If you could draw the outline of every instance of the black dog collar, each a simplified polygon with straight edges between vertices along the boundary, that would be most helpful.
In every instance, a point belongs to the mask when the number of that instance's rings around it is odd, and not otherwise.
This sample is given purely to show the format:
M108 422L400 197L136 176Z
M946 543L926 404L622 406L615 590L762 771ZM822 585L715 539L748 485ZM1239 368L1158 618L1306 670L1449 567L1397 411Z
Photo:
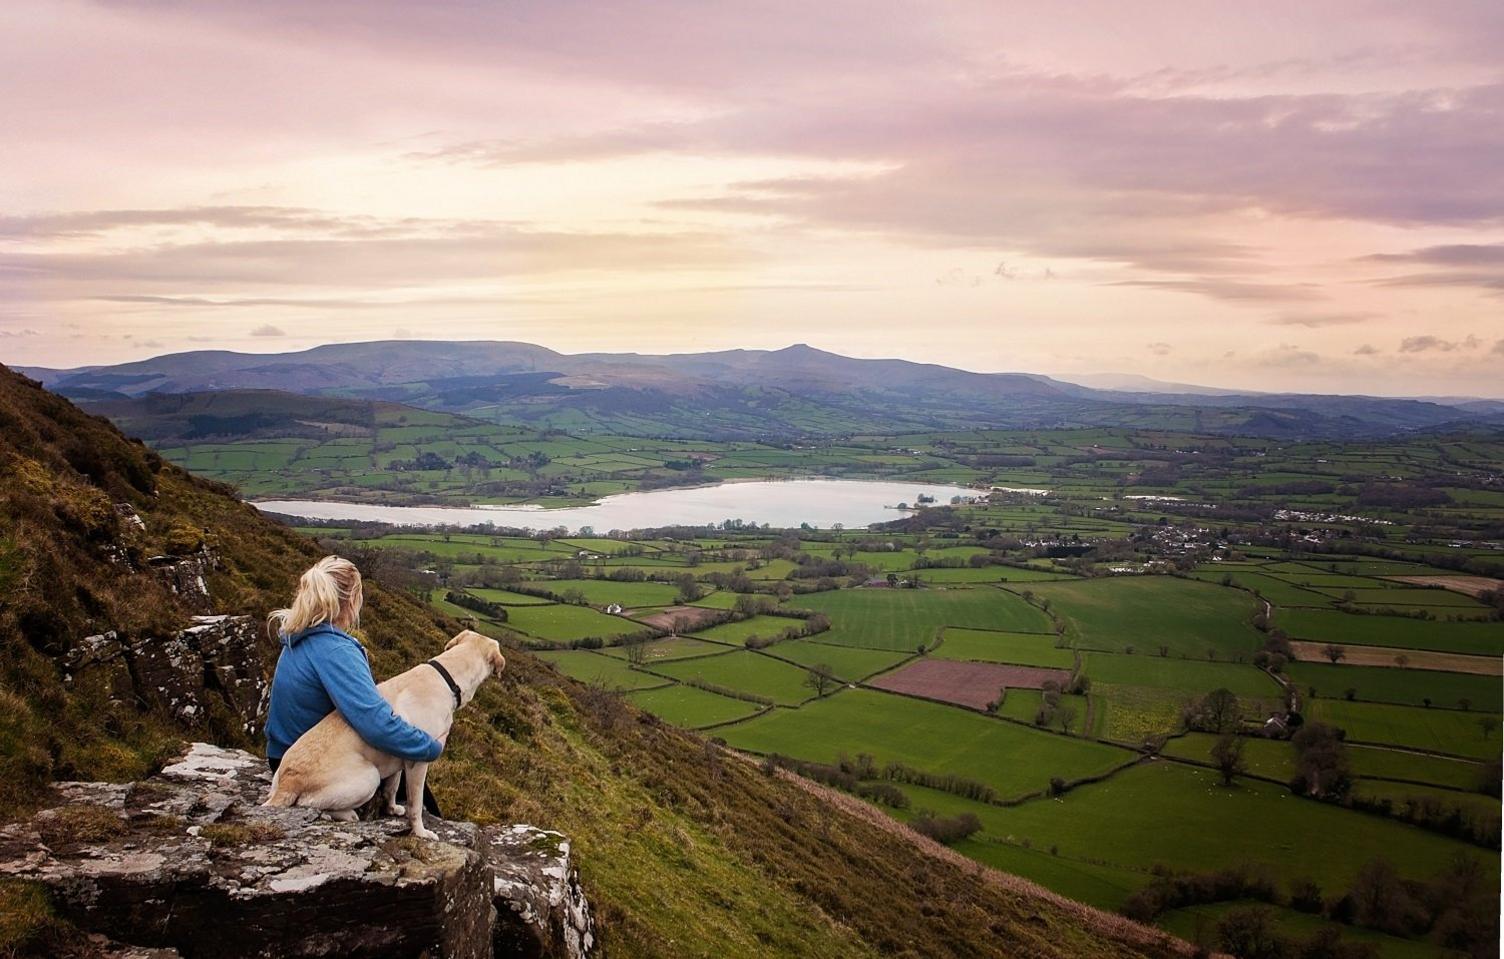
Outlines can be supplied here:
M462 694L460 688L446 668L434 658L425 662L441 676L452 692L456 709L462 705Z

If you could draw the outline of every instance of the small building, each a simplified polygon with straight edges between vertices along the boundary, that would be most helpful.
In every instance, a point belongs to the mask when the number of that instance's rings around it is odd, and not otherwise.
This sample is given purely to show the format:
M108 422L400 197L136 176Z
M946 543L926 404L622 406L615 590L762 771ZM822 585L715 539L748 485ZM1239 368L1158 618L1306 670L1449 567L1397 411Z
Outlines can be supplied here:
M605 606L605 611L607 614L618 615L623 612L623 607L617 603L612 603Z

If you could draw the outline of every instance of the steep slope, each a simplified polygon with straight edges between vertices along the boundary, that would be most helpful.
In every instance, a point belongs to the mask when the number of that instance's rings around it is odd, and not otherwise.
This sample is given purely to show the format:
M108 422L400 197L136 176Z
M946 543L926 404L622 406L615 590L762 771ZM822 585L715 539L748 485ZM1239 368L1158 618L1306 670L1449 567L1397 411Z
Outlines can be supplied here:
M659 724L611 695L569 681L515 649L504 681L489 685L463 713L431 780L447 813L483 822L528 821L569 833L613 956L991 956L1168 955L1169 946L1136 928L988 878L982 869L943 860L703 741ZM81 679L71 682L58 657L81 638L110 630L143 643L172 634L194 608L148 568L150 555L211 548L220 559L207 584L219 612L261 616L283 602L297 575L319 552L313 543L268 521L217 485L194 478L30 381L0 366L0 643L0 802L10 818L38 805L51 779L137 779L161 761L186 734L230 745L257 745L224 709L211 708L184 729L162 707L110 697ZM409 595L372 581L367 590L365 634L377 676L388 676L438 649L455 626ZM0 952L56 954L74 942L39 908L33 889L0 883ZM124 503L140 515L140 526L116 505Z

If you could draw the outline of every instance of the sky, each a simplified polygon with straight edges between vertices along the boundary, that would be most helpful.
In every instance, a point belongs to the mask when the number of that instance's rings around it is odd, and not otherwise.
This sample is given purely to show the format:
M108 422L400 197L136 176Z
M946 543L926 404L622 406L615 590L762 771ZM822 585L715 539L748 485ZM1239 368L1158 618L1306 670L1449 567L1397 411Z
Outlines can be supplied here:
M1504 395L1504 3L1347 0L986 2L561 0L6 1L0 13L0 363L68 367L204 348L280 353L331 342L401 338L522 340L565 351L685 352L807 344L856 357L894 356L981 371L1132 374L1230 388L1413 395Z

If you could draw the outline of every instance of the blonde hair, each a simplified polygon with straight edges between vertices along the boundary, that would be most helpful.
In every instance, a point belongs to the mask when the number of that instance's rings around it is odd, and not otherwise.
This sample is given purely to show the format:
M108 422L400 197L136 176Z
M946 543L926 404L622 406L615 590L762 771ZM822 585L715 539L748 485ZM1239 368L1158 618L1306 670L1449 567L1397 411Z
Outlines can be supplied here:
M322 559L302 575L291 607L273 611L268 618L268 629L273 635L292 636L324 623L345 627L358 624L363 598L361 575L354 564L343 558L332 555Z

